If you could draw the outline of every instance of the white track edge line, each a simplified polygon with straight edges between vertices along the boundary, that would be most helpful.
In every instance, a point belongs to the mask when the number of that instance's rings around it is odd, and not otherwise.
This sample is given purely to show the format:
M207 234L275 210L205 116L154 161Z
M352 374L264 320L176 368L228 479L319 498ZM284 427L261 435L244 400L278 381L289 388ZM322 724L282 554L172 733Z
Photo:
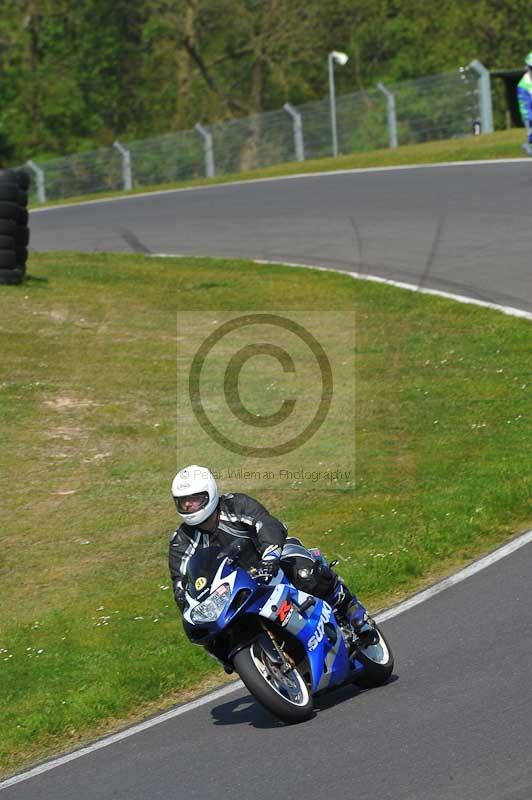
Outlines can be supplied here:
M12 777L0 783L0 791L16 784L30 779L96 751L116 743L213 701L244 687L243 683L238 680L229 685L214 691L195 700L93 743L87 746ZM532 530L526 532L451 576L389 609L374 616L378 623L394 618L488 567L526 545L532 542Z
M426 287L420 287L415 284L399 281L365 273L360 273L347 270L341 270L331 267L320 266L301 263L274 261L262 259L245 259L242 256L242 260L247 260L257 264L283 266L329 272L350 277L354 279L379 283L421 294L439 297L461 303L489 309L511 316L532 321L532 312L527 311L510 306L506 306L489 301L485 301L464 295L460 295ZM158 258L216 258L227 261L227 257L214 257L205 255L155 253L148 256Z
M493 159L428 163L356 168L304 173L239 180L196 186L141 192L129 195L125 194L111 197L81 201L70 203L66 202L53 206L47 206L43 208L34 208L30 209L30 214L49 212L68 208L127 200L185 192L217 189L224 187L277 181L342 175L365 174L393 171L401 171L462 166L487 166L524 163L530 162L530 158L513 158Z
M183 714L208 702L218 699L242 687L244 683L238 680L229 685L208 694L197 699L121 731L96 741L80 749L39 765L27 771L14 776L0 783L0 791L11 786L34 777L113 744Z
M522 534L516 538L447 578L420 592L396 606L382 612L374 618L379 622L389 620L410 609L422 603L445 590L461 582L488 567L526 545L532 542L532 529Z
M93 743L81 749L38 766L28 771L12 777L0 783L0 791L8 787L32 778L129 737L194 709L243 687L241 680L153 718ZM451 576L376 616L377 622L386 621L412 608L496 562L532 541L532 530L531 530ZM507 314L532 320L532 313L513 308L435 290L420 288L414 285L383 278L325 267L321 267L295 263L284 263L287 266L333 272L358 279L374 281L421 293L439 296L459 302L485 307ZM153 254L153 257L166 258L183 258L188 256L181 254ZM281 263L256 259L254 263L269 265Z

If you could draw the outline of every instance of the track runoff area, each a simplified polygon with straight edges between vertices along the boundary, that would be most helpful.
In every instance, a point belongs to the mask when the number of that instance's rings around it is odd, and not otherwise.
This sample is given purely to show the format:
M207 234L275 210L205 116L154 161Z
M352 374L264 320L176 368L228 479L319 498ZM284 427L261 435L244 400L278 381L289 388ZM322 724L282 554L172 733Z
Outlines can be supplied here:
M33 778L97 751L110 746L223 697L243 688L242 682L237 680L221 688L161 714L106 737L58 758L42 763L31 769L0 782L0 791ZM532 542L532 529L519 536L463 569L375 616L376 622L381 623L398 616L427 601L449 588L464 581ZM455 294L378 276L306 264L291 262L282 262L291 267L328 271L351 275L354 279L378 282L402 289L445 298L458 302L488 308L498 312L532 321L532 313L521 309L459 294ZM444 164L370 168L359 170L349 170L350 173L366 173L467 165L486 165L486 161L470 162L449 162ZM324 175L345 174L345 171L306 174L214 185L210 187L197 187L200 190L275 180L287 180ZM156 196L185 191L195 191L196 186L185 189L139 194L127 199ZM59 211L65 207L76 207L81 204L64 204L64 205L32 210L32 213ZM81 205L118 202L124 198L105 198L100 200L91 200ZM184 257L183 253L153 253L153 257L167 258ZM513 163L517 161L529 163L526 159L503 159L494 163ZM257 263L279 263L263 259L253 259Z

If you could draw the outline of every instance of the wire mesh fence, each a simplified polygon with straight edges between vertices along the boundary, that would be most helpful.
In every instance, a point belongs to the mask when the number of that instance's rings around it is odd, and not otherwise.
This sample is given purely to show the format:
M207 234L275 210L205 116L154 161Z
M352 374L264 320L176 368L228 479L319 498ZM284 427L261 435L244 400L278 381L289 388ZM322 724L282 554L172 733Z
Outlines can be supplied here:
M148 139L40 162L28 162L37 175L31 201L41 202L106 191L144 187L199 178L208 174L223 175L244 172L297 160L316 159L332 155L331 110L329 98L318 101L228 121ZM471 135L481 115L478 75L468 67L451 72L336 97L336 114L339 154L346 154L404 144ZM210 167L207 154L206 148L210 146Z
M473 133L473 124L480 119L479 97L477 89L477 75L467 68L459 71L400 83L393 87L396 107L399 144L408 144L462 136Z

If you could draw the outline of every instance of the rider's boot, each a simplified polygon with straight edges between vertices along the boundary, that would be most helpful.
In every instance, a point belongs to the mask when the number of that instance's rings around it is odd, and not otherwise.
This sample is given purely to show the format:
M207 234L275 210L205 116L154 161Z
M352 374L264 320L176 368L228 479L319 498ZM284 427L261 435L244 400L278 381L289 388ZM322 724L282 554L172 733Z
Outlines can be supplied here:
M359 640L363 647L365 647L376 644L379 640L379 635L375 628L373 620L369 617L365 608L349 590L345 583L338 577L333 590L327 601L337 611L345 617L352 627Z

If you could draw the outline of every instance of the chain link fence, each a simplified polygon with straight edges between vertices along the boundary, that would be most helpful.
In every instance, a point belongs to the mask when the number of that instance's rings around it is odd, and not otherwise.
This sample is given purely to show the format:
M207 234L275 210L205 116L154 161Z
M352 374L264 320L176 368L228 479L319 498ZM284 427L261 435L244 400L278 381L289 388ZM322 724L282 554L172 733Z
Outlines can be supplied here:
M93 193L172 183L208 176L246 172L291 161L323 158L332 155L331 112L329 98L293 107L287 104L280 110L184 131L126 144L117 142L112 147L39 162L27 162L35 174L32 202L42 202ZM467 136L480 127L482 94L479 88L479 73L469 67L447 73L359 92L335 98L339 154L346 154L433 140Z

